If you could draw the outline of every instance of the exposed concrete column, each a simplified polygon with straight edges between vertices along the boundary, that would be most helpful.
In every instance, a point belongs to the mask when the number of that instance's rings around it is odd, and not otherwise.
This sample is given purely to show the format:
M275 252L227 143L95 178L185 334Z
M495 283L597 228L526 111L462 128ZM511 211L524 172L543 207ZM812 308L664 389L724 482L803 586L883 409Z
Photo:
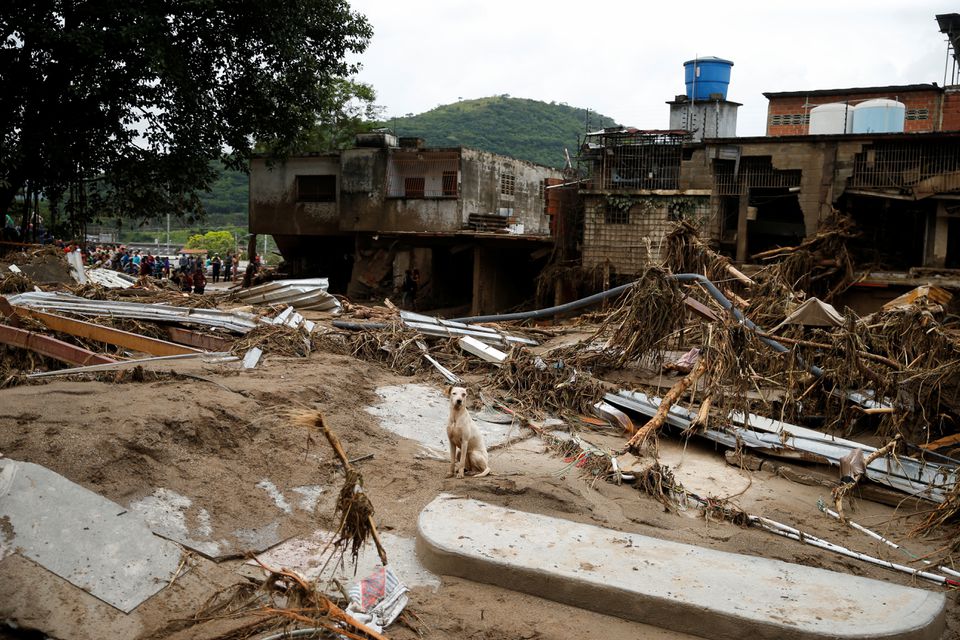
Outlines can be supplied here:
M748 227L749 187L739 198L738 219L737 226L736 249L736 258L738 262L746 262L748 255L748 240L747 242Z
M473 276L473 289L471 315L480 315L493 312L491 296L492 283L490 281L492 274L492 262L487 250L481 246L475 245L473 251L474 255Z
M945 266L948 248L948 239L949 219L946 215L944 202L938 202L936 211L927 218L926 240L924 266L941 268Z

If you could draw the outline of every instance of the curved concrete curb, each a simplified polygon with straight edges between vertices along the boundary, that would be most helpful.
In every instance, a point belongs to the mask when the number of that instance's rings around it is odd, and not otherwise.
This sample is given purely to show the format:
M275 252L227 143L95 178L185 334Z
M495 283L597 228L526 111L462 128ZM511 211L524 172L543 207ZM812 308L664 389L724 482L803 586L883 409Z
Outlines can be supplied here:
M505 587L610 615L704 637L737 639L902 638L932 640L940 637L945 625L945 598L944 594L779 561L718 551L508 509L472 500L441 494L421 512L418 523L417 550L424 565L432 571Z

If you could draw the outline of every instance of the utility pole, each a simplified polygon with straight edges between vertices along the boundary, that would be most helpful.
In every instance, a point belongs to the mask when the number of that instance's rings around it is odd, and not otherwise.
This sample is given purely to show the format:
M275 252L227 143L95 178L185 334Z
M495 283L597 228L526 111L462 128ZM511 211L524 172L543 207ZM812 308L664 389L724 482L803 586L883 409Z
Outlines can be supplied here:
M169 256L170 254L170 215L169 211L166 215L166 255Z

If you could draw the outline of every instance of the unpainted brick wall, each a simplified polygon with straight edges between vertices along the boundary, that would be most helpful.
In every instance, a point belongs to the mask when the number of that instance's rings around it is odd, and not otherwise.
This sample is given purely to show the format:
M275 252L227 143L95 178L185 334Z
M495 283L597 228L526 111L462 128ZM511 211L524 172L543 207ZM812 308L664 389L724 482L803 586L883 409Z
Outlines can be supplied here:
M849 102L851 104L856 104L865 100L880 98L896 99L905 104L907 110L916 109L928 109L928 116L927 120L905 120L904 131L910 133L936 131L938 117L937 112L940 96L938 91L924 90L896 95L852 93L810 97L776 97L769 99L767 121L767 136L806 135L809 130L809 124L772 126L770 123L773 115L793 114L809 114L812 107L824 104ZM942 130L951 130L944 126Z
M585 202L583 257L583 267L590 268L609 260L617 274L625 275L637 275L653 260L659 261L665 236L673 229L678 221L670 216L670 203L674 201L674 197L654 196L637 197L638 202L629 209L629 222L622 224L605 222L605 213L608 206L603 196L587 196ZM684 201L694 199L696 203L693 211L683 217L699 228L706 237L708 228L712 230L713 219L709 197L683 197Z

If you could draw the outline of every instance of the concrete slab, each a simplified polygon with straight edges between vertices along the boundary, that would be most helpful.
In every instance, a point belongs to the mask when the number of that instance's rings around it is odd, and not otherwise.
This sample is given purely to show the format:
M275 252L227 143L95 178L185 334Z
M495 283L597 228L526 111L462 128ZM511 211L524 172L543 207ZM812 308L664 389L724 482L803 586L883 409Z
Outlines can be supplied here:
M272 568L286 568L296 572L308 581L316 581L322 576L328 579L337 578L343 584L349 584L356 579L365 577L382 564L373 544L367 544L361 551L355 566L347 553L344 557L344 564L336 568L333 562L328 563L332 548L329 543L336 537L334 533L319 529L309 536L289 540L257 556L260 561ZM440 579L423 566L416 555L414 539L395 535L388 532L380 534L391 567L398 577L409 587L428 587L436 590L440 585ZM263 577L264 571L255 561L249 560L244 568L244 573L253 572L259 577Z
M945 598L944 594L779 561L712 550L505 508L443 494L422 510L418 524L417 550L425 566L433 571L509 588L612 615L704 637L738 639L886 638L939 639L945 624Z
M259 552L279 543L283 539L280 519L260 523L231 520L227 521L197 504L190 498L165 488L158 488L152 494L130 503L130 510L138 514L157 535L174 541L214 561L240 557L249 552ZM292 514L292 508L284 496L271 481L264 479L255 487L262 492L251 499L262 497L270 500L282 514ZM302 498L297 504L299 508L312 513L317 498L323 490L312 486L294 488L294 492L303 489Z
M18 553L96 597L127 614L171 582L180 564L181 550L177 545L154 535L140 517L121 506L39 465L0 458L0 559L14 553Z
M446 423L449 412L449 400L441 391L429 385L417 384L405 384L378 388L376 392L382 401L373 406L366 407L366 411L379 418L381 427L401 436L421 443L430 451L445 459L449 456L446 432ZM490 412L470 412L484 436L487 448L494 447L522 434L519 424L485 421L481 419Z

